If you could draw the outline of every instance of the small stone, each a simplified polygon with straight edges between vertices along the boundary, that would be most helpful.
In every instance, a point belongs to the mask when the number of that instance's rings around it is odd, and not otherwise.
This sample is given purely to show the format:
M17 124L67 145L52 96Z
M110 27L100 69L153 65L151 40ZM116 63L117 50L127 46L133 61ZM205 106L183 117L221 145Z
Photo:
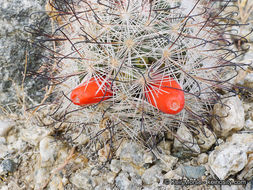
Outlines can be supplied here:
M50 171L46 168L39 168L35 170L34 174L35 188L33 189L38 190L40 190L42 186L43 187L46 184L50 176Z
M110 167L111 171L115 172L113 173L118 173L121 169L120 161L115 159L114 158L111 162Z
M245 129L248 130L253 130L253 121L251 119L247 119L249 120L246 120L245 125Z
M166 155L170 155L172 146L173 143L170 141L163 141L158 144L158 149L162 151L162 153Z
M113 184L117 175L117 173L111 172L107 174L106 179L107 177L107 182L111 184Z
M35 146L37 146L42 139L47 136L51 132L48 129L44 128L34 125L33 126L29 126L31 127L21 129L20 135L21 133L21 139L26 142Z
M84 189L91 189L95 187L96 185L96 183L93 177L91 177L90 172L90 168L86 168L86 169L80 171L73 174L70 179L70 182L74 184L77 188Z
M0 136L6 136L13 126L13 125L10 121L6 120L1 120L0 123Z
M59 147L59 146L56 142L54 138L52 137L46 136L48 137L43 138L40 142L39 148L40 152L41 160L41 166L44 167L48 166L52 166L55 161Z
M201 131L200 129L200 133L197 135L196 136L197 141L199 146L202 151L206 151L210 149L212 145L216 142L216 137L214 133L209 130L205 125Z
M234 134L232 137L227 139L227 142L221 145L216 147L214 151L213 150L209 156L209 158L208 163L211 169L217 176L220 180L225 180L228 176L233 175L237 173L243 169L246 165L248 161L247 154L253 151L253 134Z
M198 160L197 161L199 165L204 164L206 164L208 161L208 155L205 153L203 153L198 156Z
M130 162L121 161L121 167L122 171L129 173L131 175L142 175L144 171L144 168L136 165L134 163Z
M134 162L132 163L139 166L143 166L145 164L144 159L144 152L142 147L141 146L134 142L125 142L125 143L121 145L120 152L121 153L117 153L119 156L121 161Z
M106 144L103 148L98 151L99 159L101 162L105 162L112 157L112 152L109 144Z
M142 176L142 182L143 180L144 184L149 185L160 181L158 180L161 178L162 174L161 168L159 168L159 167L155 165L145 171Z
M248 162L245 167L240 173L237 177L239 180L245 179L247 180L251 180L253 175L253 154L250 154L248 157Z
M3 160L1 163L0 167L1 169L0 168L1 173L9 173L7 172L13 173L16 169L16 164L13 160L9 159L5 159L7 160Z
M204 175L206 170L204 166L182 166L181 168L183 176L184 176L188 178L195 179L197 179L202 178L200 177Z
M149 164L153 163L154 159L154 157L152 153L150 152L146 153L144 153L143 160L144 158L144 162L145 164Z
M129 179L129 175L127 173L123 172L122 172L116 177L115 182L116 186L120 189L118 190L130 190L131 181Z
M189 130L185 125L181 125L179 129L177 131L177 135L180 139L180 141L176 138L175 137L174 144L174 148L176 152L181 152L181 150L183 150L195 153L200 153L200 149L195 138L193 136Z
M92 169L91 172L91 176L95 176L99 175L100 171L96 169Z
M63 177L62 180L62 182L64 186L68 184L69 182L69 180L65 177Z
M157 166L159 166L162 170L163 171L168 172L168 171L172 170L172 169L176 164L178 160L178 158L176 157L174 157L170 155L161 155L160 157L159 155L159 160L157 162Z
M253 72L249 72L251 73L248 73L244 79L244 86L251 88L253 88Z
M231 132L241 130L244 126L245 120L244 116L245 118L244 110L242 102L237 96L233 97L232 97L221 100L223 104L218 103L214 105L214 115L220 116L220 118L216 118L212 120L212 124L216 134L219 136L225 137L229 135Z

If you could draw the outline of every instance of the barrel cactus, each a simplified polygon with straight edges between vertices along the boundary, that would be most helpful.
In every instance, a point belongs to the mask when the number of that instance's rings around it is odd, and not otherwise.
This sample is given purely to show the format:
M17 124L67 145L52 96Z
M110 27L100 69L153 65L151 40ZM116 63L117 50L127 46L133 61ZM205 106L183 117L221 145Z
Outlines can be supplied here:
M88 139L81 147L87 150L94 150L109 146L112 152L116 146L123 138L130 138L137 141L152 149L160 139L164 139L170 134L176 137L175 133L180 126L186 127L194 135L205 132L205 128L211 129L210 121L215 118L211 111L215 103L225 97L224 94L235 94L233 82L241 65L234 60L242 54L234 45L233 36L242 41L245 39L236 35L236 29L241 25L233 19L235 15L233 2L229 1L181 0L83 0L79 1L56 0L47 2L47 13L52 23L52 33L34 29L40 35L36 42L50 51L46 59L37 75L47 80L50 79L50 84L53 88L51 103L52 112L50 116L52 120L51 124L57 132L69 142L74 143L78 135L85 135Z

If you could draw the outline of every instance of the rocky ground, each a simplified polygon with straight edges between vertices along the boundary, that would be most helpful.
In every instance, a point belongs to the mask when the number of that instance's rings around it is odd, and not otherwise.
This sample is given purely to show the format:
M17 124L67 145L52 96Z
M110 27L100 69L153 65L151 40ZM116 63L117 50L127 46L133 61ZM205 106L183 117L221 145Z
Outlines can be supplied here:
M13 51L23 45L15 45L16 39L23 36L19 34L24 24L29 24L30 21L18 16L28 10L27 15L37 10L43 9L43 3L27 0L18 8L11 8L22 1L0 1L2 5L0 23L7 27L1 30L0 44L5 50L0 49L1 55L1 73L3 78L1 97L0 138L0 190L33 189L67 190L88 189L103 190L118 189L122 190L143 189L147 190L168 189L228 189L239 190L244 189L253 190L253 100L250 93L236 96L225 100L227 107L218 105L214 106L214 112L221 116L228 115L219 122L213 121L214 132L221 137L217 139L212 132L206 129L206 136L193 137L187 128L183 126L177 130L177 135L186 141L199 143L191 146L192 152L200 152L196 154L189 154L185 155L179 154L187 149L187 144L183 145L178 140L173 138L171 134L167 134L167 139L159 143L157 148L151 152L145 149L137 142L126 139L120 142L113 158L107 163L108 150L106 146L100 149L95 159L89 158L83 153L79 152L76 148L57 139L51 128L47 127L47 111L35 113L25 112L22 108L26 105L24 101L18 101L16 90L9 88L23 79L15 72L25 65L24 49L22 49L13 57ZM240 72L234 83L249 88L253 88L253 72L249 69ZM249 51L238 61L249 63L253 61L253 34L247 36ZM27 78L28 86L25 91L26 96L34 88L32 79ZM86 144L87 136L81 135L74 140L81 144ZM241 28L241 33L247 33L252 29L248 26ZM45 125L36 121L36 116L40 117ZM41 96L40 92L33 92L31 96ZM5 41L14 42L7 45ZM17 64L13 68L10 63ZM9 80L12 77L14 81ZM236 185L227 185L237 183Z

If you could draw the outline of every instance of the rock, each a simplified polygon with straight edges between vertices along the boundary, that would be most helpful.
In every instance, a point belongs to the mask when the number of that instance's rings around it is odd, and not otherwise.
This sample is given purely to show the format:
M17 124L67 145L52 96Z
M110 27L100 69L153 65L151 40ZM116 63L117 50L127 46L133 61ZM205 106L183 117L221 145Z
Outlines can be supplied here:
M120 189L118 190L130 190L131 181L129 179L129 175L127 173L123 172L122 172L116 177L115 182L116 186Z
M244 86L251 88L253 88L253 72L249 72L251 73L248 73L244 79Z
M150 152L146 152L148 153L144 153L143 160L144 158L144 162L145 164L149 164L153 163L154 159L154 155Z
M2 26L0 29L0 77L1 78L0 85L0 105L8 105L8 109L16 111L17 105L21 103L17 101L18 96L22 97L22 91L17 87L22 83L25 60L25 55L29 54L28 69L33 69L41 63L43 49L38 46L32 46L27 41L28 38L32 38L33 34L28 34L25 30L26 26L31 24L40 20L39 28L40 27L44 29L50 28L50 22L45 22L42 18L46 13L42 14L43 8L41 5L46 2L42 0L35 1L31 0L13 0L9 1L1 1L0 16L0 25ZM34 77L26 76L25 92L27 99L31 99L39 102L43 97L44 93L42 89L48 81L35 79ZM30 40L34 42L34 38ZM14 83L18 85L14 87ZM38 12L35 14L31 13Z
M38 190L42 189L40 188L42 187L47 183L50 176L50 172L49 171L47 168L37 168L36 170L35 168L34 176L35 188L33 189Z
M16 169L16 164L13 160L9 159L5 159L7 160L3 160L0 165L0 173L2 174L9 173L7 172L13 173Z
M55 162L59 147L59 145L55 140L53 137L48 136L44 138L40 141L39 147L41 159L41 166L43 167L52 166L54 163Z
M117 175L117 173L111 172L107 174L106 179L107 177L107 182L111 184L113 184Z
M181 168L183 176L187 177L185 178L197 179L202 178L200 177L204 175L206 170L204 166L185 166L187 165L181 167Z
M99 159L101 162L105 162L110 159L112 158L112 152L109 144L106 144L103 148L98 151Z
M160 181L161 176L162 178L162 173L161 168L159 168L159 167L155 165L145 171L142 176L142 182L143 180L144 184L149 185Z
M216 115L220 117L221 118L216 118L212 120L212 124L216 134L219 136L225 137L229 135L231 132L241 130L244 126L245 120L244 116L245 117L243 105L241 101L237 96L233 97L232 97L221 100L223 104L217 103L214 106L214 115Z
M10 121L6 120L1 120L0 123L0 137L2 137L6 136L9 131L10 131L13 126L13 125Z
M199 165L204 164L206 164L208 161L208 155L205 153L203 153L198 156L198 160L197 161Z
M177 131L177 135L179 138L179 139L175 138L174 143L174 149L176 152L187 151L190 153L200 153L200 149L198 145L196 140L188 129L185 125L181 125L179 129ZM180 139L180 141L178 140Z
M118 154L119 156L121 161L125 161L130 163L131 162L136 165L139 166L143 166L145 164L144 159L144 151L142 147L138 144L134 142L126 142L120 146L122 147L117 151L116 155Z
M250 154L248 157L248 162L245 167L240 174L236 177L240 180L244 180L243 179L249 180L248 181L252 179L253 173L253 154Z
M211 169L217 176L220 180L225 180L228 176L233 175L237 173L243 169L246 165L248 161L247 154L253 151L253 134L235 134L230 138L228 138L227 142L221 145L216 147L214 151L213 150L209 156L208 164Z
M49 135L50 131L48 129L34 125L33 125L26 128L21 129L20 136L21 134L21 139L26 142L35 146L37 146L40 141L45 137Z
M134 164L135 163L129 162L121 161L121 167L122 171L129 173L131 175L139 175L141 176L143 174L144 170L144 168Z
M71 176L70 181L72 183L78 188L86 190L94 189L94 188L96 185L96 183L93 177L91 177L90 173L90 171L91 173L90 168L86 168L83 170L79 171L75 173Z
M120 161L118 160L113 159L111 162L110 167L111 171L115 172L113 173L118 173L121 169Z
M170 155L172 146L173 143L170 141L163 141L159 143L157 147L161 152L162 150L162 154L169 155Z
M179 159L170 155L161 155L160 154L159 159L156 163L156 165L160 167L162 171L168 172L168 171L172 170L172 169L176 164L178 160Z
M251 130L252 132L253 128L253 121L251 119L247 119L249 120L246 120L245 125L245 129L247 130Z
M210 149L212 145L216 142L216 137L214 133L209 130L205 125L201 130L199 130L200 132L197 136L196 134L196 139L201 150L202 151L206 151Z

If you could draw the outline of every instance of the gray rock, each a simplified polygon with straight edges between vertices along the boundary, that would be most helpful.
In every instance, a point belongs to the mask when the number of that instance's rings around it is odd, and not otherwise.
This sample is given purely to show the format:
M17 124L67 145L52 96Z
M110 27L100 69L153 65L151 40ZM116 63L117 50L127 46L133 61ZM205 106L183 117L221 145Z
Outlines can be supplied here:
M2 172L0 173L6 173L11 172L11 173L15 171L16 169L16 164L13 160L9 159L5 159L7 160L3 160L1 163L0 168L2 169L0 169Z
M97 185L93 177L91 177L90 173L90 169L88 168L85 169L80 171L73 174L73 176L71 176L70 181L72 183L78 188L86 190L95 189L93 188Z
M122 172L116 177L115 182L116 186L120 189L118 190L130 190L131 181L129 179L129 175L127 173L123 172Z
M229 135L232 131L236 131L241 130L244 126L245 120L244 116L245 117L243 105L241 101L237 96L233 97L232 97L222 100L222 101L224 105L223 105L219 103L215 104L214 109L214 114L219 116L222 118L213 119L212 122L213 127L217 135L220 136L225 137Z
M48 136L44 138L40 141L39 147L41 159L41 166L43 167L52 166L54 163L56 159L59 148L59 146L58 144L53 137Z
M161 168L155 165L145 171L143 175L142 176L142 180L144 183L144 184L148 185L159 182L162 177L162 173Z
M113 159L111 162L110 167L111 171L116 172L114 173L118 173L121 169L120 161L118 160Z
M34 12L44 10L44 6L41 6L46 2L42 0L35 1L31 0L13 0L11 1L1 0L0 15L0 61L0 103L3 105L8 105L8 108L16 109L15 101L17 101L17 95L21 90L14 87L14 83L20 85L22 81L25 62L25 56L27 51L28 55L28 70L37 67L41 63L42 59L42 49L38 47L29 47L30 45L25 41L29 38L34 38L33 35L28 33L24 30L25 26L29 25L40 20L40 27L45 29L46 27L49 28L49 22L43 22L42 14L31 14ZM26 80L25 91L27 95L35 99L40 100L42 97L43 91L42 93L41 88L47 81L38 81L31 77L27 77Z
M213 150L209 156L208 164L211 169L217 176L220 180L223 180L230 176L235 174L242 170L246 165L248 161L248 159L247 154L253 151L253 134L234 134L232 137L227 140L227 142L221 145L216 147L214 151Z
M174 144L174 150L177 152L182 152L182 150L188 151L190 154L190 152L195 153L200 153L200 149L198 145L196 140L186 126L182 125L181 125L179 129L177 131L177 135L180 139L180 141L176 138L175 137Z
M204 175L206 170L204 166L185 166L187 165L181 167L182 173L185 177L190 178L197 179Z

